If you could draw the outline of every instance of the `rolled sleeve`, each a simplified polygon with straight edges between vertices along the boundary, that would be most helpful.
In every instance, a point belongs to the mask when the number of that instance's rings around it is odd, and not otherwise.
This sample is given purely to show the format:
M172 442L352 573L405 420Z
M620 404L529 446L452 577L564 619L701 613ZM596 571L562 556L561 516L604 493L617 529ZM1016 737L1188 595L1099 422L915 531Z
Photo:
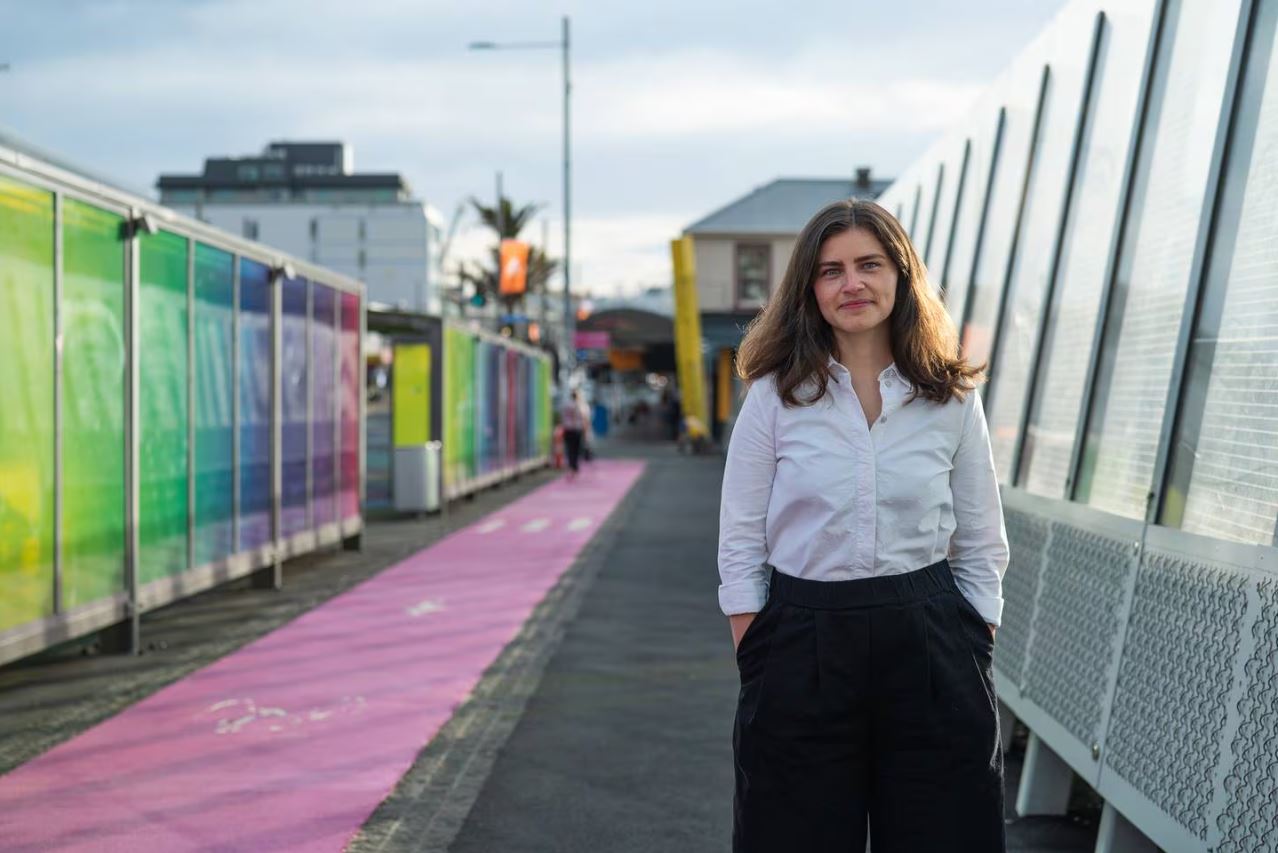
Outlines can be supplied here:
M999 626L1003 607L1002 578L1009 563L1009 551L998 483L984 410L978 391L972 391L965 402L963 426L951 473L951 486L956 527L950 543L950 562L956 583L962 593L988 623Z
M725 466L721 498L718 564L720 576L719 601L722 611L728 615L757 612L766 600L768 588L767 569L766 519L776 467L774 431L775 419L771 383L769 379L757 381L750 387L731 434Z

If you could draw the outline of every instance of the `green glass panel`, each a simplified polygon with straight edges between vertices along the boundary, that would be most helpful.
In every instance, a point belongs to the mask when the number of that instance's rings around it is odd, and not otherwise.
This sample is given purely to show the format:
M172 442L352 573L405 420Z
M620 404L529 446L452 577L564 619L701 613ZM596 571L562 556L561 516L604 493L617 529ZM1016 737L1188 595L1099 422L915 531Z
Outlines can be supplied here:
M53 608L54 517L54 357L53 313L54 293L53 203L52 194L0 177L0 631L47 616Z
M124 316L124 248L121 217L73 200L65 201L63 211L64 271L62 309L63 352L63 408L62 441L63 463L62 567L64 607L70 608L111 595L124 588L124 378L126 347Z
M139 583L146 583L187 569L188 481L188 388L187 371L188 307L187 302L188 240L167 232L140 236L139 267L139 490L138 565Z
M460 481L460 464L461 454L460 439L461 433L457 400L459 396L457 363L460 357L457 332L451 328L445 328L445 371L446 375L444 409L444 439L442 451L444 458L444 471L445 485L452 487Z
M445 335L445 367L448 375L445 432L446 484L451 487L463 485L475 475L475 407L476 403L475 360L477 345L475 339L465 332L449 328Z
M539 394L540 402L540 415L541 429L539 451L542 456L550 455L553 429L553 410L551 404L551 366L549 361L543 359L540 364L541 378Z

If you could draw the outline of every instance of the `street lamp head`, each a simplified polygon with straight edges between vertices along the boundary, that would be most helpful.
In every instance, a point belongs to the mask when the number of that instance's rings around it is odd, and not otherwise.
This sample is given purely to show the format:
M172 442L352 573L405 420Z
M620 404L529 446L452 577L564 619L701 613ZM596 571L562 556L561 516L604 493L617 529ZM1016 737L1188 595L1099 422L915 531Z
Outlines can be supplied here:
M472 42L468 45L468 50L491 50L496 49L497 45L491 41L478 41Z

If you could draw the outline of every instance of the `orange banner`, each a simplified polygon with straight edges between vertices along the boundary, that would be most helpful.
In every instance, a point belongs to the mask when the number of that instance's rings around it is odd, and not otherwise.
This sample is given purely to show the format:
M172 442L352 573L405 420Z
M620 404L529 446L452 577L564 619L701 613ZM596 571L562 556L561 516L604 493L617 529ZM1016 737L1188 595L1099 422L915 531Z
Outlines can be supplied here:
M503 296L524 294L526 290L528 257L530 248L528 243L511 239L502 239L500 247L500 292Z

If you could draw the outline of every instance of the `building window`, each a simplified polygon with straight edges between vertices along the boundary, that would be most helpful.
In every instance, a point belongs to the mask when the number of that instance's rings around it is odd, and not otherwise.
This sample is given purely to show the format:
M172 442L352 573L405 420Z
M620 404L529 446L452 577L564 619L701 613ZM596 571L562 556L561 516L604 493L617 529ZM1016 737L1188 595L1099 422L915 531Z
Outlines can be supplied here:
M738 243L735 248L735 271L737 308L757 308L766 303L770 290L770 266L771 246L765 243Z
M182 189L178 190L163 190L161 201L164 204L189 204L197 202L201 199L201 191L192 189Z
M241 165L237 167L237 178L246 181L255 181L259 179L260 173L258 166L254 165Z
M242 234L245 238L253 240L259 239L259 224L257 220L249 218L244 218L242 226Z

